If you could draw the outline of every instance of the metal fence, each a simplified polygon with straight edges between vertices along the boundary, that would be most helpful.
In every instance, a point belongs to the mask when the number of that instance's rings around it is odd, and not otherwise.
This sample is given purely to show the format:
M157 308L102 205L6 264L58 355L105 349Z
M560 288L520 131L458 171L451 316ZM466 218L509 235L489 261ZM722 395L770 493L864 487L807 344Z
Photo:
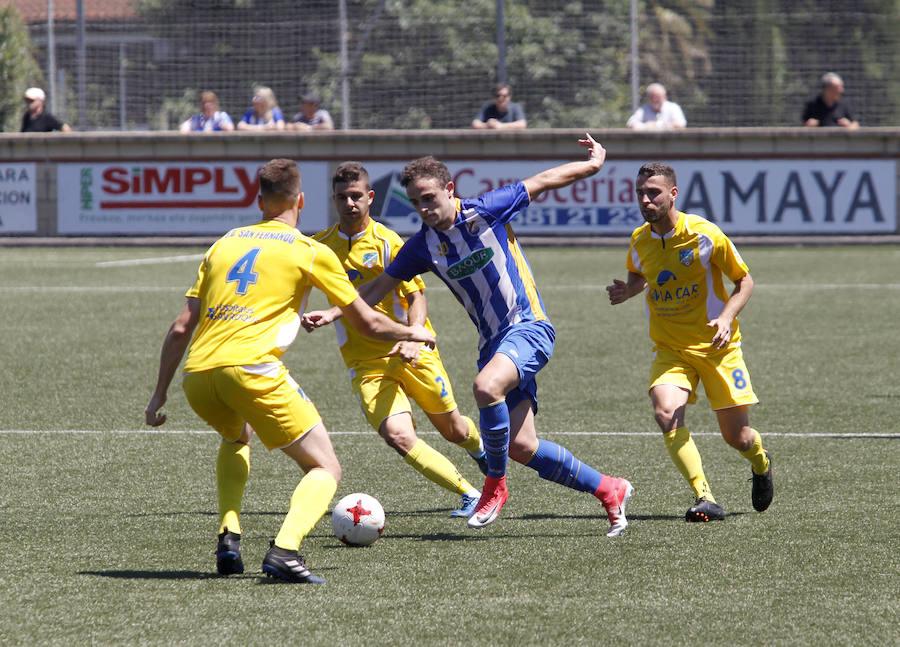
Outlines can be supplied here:
M638 85L661 81L687 114L688 126L799 126L803 104L816 93L820 75L830 70L844 77L847 98L862 126L900 126L900 6L895 2L776 2L764 0L736 2L671 2L607 0L502 1L504 30L498 41L497 0L266 0L134 0L134 18L107 21L87 10L81 32L76 21L31 22L30 33L37 60L48 75L55 112L81 130L172 129L197 110L199 92L212 89L235 121L249 108L253 85L271 86L288 120L298 111L300 95L316 91L340 128L465 128L489 96L501 62L531 127L622 127L633 108L632 51L637 51ZM631 36L632 19L636 19L637 43Z

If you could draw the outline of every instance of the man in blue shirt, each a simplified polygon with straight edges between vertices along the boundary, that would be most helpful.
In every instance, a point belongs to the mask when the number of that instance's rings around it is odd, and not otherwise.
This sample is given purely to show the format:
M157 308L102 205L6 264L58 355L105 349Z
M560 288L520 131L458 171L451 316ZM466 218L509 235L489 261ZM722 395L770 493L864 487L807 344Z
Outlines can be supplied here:
M423 222L421 230L409 238L383 273L358 290L368 303L377 303L400 283L426 271L434 272L460 301L480 333L478 372L474 386L483 443L487 454L488 472L480 501L467 524L477 529L493 522L508 499L506 471L508 457L537 471L540 477L598 497L605 509L611 526L607 536L619 536L626 528L625 505L634 488L626 479L607 476L585 464L564 447L537 437L534 421L537 405L536 373L550 360L556 333L548 319L529 266L509 222L543 192L563 187L599 172L607 155L603 147L589 136L578 142L589 150L588 159L551 168L516 184L505 186L473 199L456 199L450 172L444 164L429 156L412 161L404 168L400 181ZM305 315L304 322L316 326L330 323L330 318L316 311Z

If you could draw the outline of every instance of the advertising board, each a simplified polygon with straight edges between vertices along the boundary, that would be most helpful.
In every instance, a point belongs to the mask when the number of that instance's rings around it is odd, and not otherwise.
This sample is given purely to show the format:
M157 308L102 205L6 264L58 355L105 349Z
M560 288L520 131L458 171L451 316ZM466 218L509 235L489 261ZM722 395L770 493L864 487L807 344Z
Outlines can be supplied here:
M675 206L681 211L696 213L720 225L727 234L837 234L897 232L895 160L844 160L784 159L726 160L711 161L685 160L662 160L675 168L679 191ZM512 222L516 232L529 234L610 235L627 234L643 221L635 200L634 183L641 161L608 161L598 174L561 189L542 194ZM556 161L447 161L458 197L469 198L528 177L560 163ZM400 233L413 233L422 225L398 179L403 163L367 162L376 196L372 214Z
M258 161L226 162L185 162L168 162L61 163L57 166L58 216L58 233L63 234L153 234L218 235L234 227L259 221L257 172L262 164ZM328 186L327 162L304 162L299 164L303 179L306 201L301 216L300 229L307 234L326 228L330 206L329 196L320 188Z
M32 163L1 163L0 168L0 233L36 233L37 227L36 165Z

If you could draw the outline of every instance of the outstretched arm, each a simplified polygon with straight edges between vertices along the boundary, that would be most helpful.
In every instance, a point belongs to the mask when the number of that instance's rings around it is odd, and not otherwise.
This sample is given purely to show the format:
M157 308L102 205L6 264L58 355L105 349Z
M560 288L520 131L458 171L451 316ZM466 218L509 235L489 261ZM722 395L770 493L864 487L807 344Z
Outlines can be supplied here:
M358 288L359 294L368 305L373 306L379 303L384 297L401 283L400 279L396 279L384 272L376 278ZM326 310L317 310L304 313L301 318L301 324L308 333L315 329L329 324L341 317L344 313L337 306Z
M618 279L614 279L613 284L606 286L611 305L616 305L622 303L637 294L643 291L647 284L646 281L642 275L629 271L628 275L627 282L622 281Z
M423 342L431 347L435 345L435 336L420 324L406 326L395 321L370 307L359 297L348 305L340 308L345 319L355 328L367 336L390 341L407 341Z
M161 352L157 383L155 390L145 410L145 416L146 424L156 427L162 425L166 420L165 414L158 413L167 400L167 391L199 320L201 301L197 298L188 298L186 304L171 326L165 338Z
M588 159L584 161L567 163L544 171L523 181L531 200L535 200L543 192L563 187L590 176L598 172L604 164L606 157L606 150L587 133L584 139L579 140L579 144L589 149Z

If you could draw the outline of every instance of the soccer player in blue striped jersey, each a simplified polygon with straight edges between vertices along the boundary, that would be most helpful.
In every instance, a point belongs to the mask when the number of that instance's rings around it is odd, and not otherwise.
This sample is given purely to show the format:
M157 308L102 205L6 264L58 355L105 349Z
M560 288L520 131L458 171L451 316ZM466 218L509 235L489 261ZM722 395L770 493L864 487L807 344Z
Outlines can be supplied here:
M417 435L409 400L415 401L445 439L467 450L484 471L487 467L478 429L473 421L459 412L449 378L437 349L411 342L397 343L373 339L335 320L340 352L351 374L351 384L368 422L407 463L434 483L462 497L459 507L450 516L468 518L474 511L481 494L460 472L450 459ZM374 197L367 170L358 161L339 164L332 177L332 196L339 219L338 223L313 237L334 251L354 285L365 284L383 271L404 243L399 235L371 218L368 212ZM419 323L432 330L427 313L424 281L416 277L373 306L375 310L401 323ZM342 312L334 306L330 312L321 314L336 320ZM315 315L316 311L305 313L301 323Z
M494 521L509 497L506 479L508 457L537 471L540 477L598 497L605 508L611 525L608 536L619 536L626 528L625 505L634 489L627 480L608 476L583 463L564 447L537 437L534 421L537 404L536 374L551 357L556 334L548 319L529 266L509 222L543 192L560 188L597 173L605 161L606 150L589 135L578 142L589 150L588 159L551 168L521 182L494 190L477 198L461 200L454 196L454 183L447 167L432 157L418 158L405 167L400 180L424 224L403 246L385 272L359 290L368 303L377 303L402 282L429 271L435 273L459 300L480 332L478 368L473 391L479 411L482 440L487 453L488 471L477 508L467 524L478 529Z

